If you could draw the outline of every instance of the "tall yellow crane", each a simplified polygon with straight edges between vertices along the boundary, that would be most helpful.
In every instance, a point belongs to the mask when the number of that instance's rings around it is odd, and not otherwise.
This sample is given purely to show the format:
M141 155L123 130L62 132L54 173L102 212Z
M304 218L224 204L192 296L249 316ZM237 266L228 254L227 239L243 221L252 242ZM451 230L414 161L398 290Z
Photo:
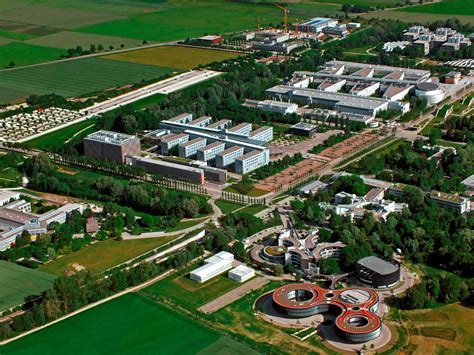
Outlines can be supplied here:
M276 3L274 3L275 6L283 10L284 12L284 24L285 32L288 32L288 15L289 11L288 8L285 7Z

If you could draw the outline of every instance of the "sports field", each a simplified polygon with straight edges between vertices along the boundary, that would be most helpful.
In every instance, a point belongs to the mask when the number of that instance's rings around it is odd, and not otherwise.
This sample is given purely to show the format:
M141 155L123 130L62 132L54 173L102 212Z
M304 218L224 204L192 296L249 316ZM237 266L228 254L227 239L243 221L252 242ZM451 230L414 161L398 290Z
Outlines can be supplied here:
M35 295L39 295L48 288L52 287L55 277L55 276L37 270L31 269L6 261L0 260L0 311L13 307L24 302L25 297Z
M191 69L201 64L207 64L216 61L221 61L227 59L236 57L243 54L236 52L206 49L175 46L161 46L163 47L158 47L131 51L123 53L109 55L104 57L107 59L136 63L183 69Z
M199 283L189 278L189 272L202 265L200 264L193 264L182 272L174 274L146 288L144 292L160 297L163 297L184 308L194 311L199 307L241 285L242 284L228 278L225 273L208 281L203 283Z
M257 353L245 345L224 336L217 332L158 303L139 294L128 294L108 302L20 339L0 348L0 354L66 354L72 352L76 354L212 354L239 354L252 355Z
M97 58L89 58L76 60L0 72L0 102L5 102L35 94L42 94L55 93L67 97L75 96L115 87L144 80L155 79L172 72L174 69L149 65L108 60Z
M72 264L77 263L85 267L90 271L94 273L100 273L119 264L127 261L133 258L146 253L151 250L167 243L180 236L167 237L117 241L111 239L93 244L73 253L41 266L40 270L56 275L62 275L64 270L70 268Z

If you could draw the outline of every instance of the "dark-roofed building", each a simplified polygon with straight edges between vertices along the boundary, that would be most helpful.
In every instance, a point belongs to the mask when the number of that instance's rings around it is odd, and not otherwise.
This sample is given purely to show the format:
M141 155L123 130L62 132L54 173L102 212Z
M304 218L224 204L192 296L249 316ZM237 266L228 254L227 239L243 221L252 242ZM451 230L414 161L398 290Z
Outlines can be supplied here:
M369 256L359 260L356 265L356 275L359 280L375 288L382 288L391 287L398 283L400 279L400 264L394 259L375 256Z

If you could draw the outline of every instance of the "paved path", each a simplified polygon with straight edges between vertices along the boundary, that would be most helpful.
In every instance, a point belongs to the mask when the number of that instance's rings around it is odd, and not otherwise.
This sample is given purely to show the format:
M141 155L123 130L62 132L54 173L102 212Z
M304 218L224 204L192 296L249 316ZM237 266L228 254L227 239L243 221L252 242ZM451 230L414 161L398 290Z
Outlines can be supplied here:
M198 308L198 310L204 313L212 313L232 303L238 299L251 292L262 287L264 285L270 281L266 276L259 276L255 278L232 290L221 296L213 300Z

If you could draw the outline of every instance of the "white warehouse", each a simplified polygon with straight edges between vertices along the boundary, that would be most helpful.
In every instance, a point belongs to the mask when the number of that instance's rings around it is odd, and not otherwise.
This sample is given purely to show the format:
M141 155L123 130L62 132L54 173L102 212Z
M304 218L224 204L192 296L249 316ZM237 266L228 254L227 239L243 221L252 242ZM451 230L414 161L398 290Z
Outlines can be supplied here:
M235 268L229 271L228 276L231 279L242 283L250 279L255 276L255 270L245 265L240 265Z
M205 282L214 277L232 268L232 263L234 259L233 254L223 251L222 251L204 260L204 265L196 269L190 273L190 278L195 281L201 283Z

